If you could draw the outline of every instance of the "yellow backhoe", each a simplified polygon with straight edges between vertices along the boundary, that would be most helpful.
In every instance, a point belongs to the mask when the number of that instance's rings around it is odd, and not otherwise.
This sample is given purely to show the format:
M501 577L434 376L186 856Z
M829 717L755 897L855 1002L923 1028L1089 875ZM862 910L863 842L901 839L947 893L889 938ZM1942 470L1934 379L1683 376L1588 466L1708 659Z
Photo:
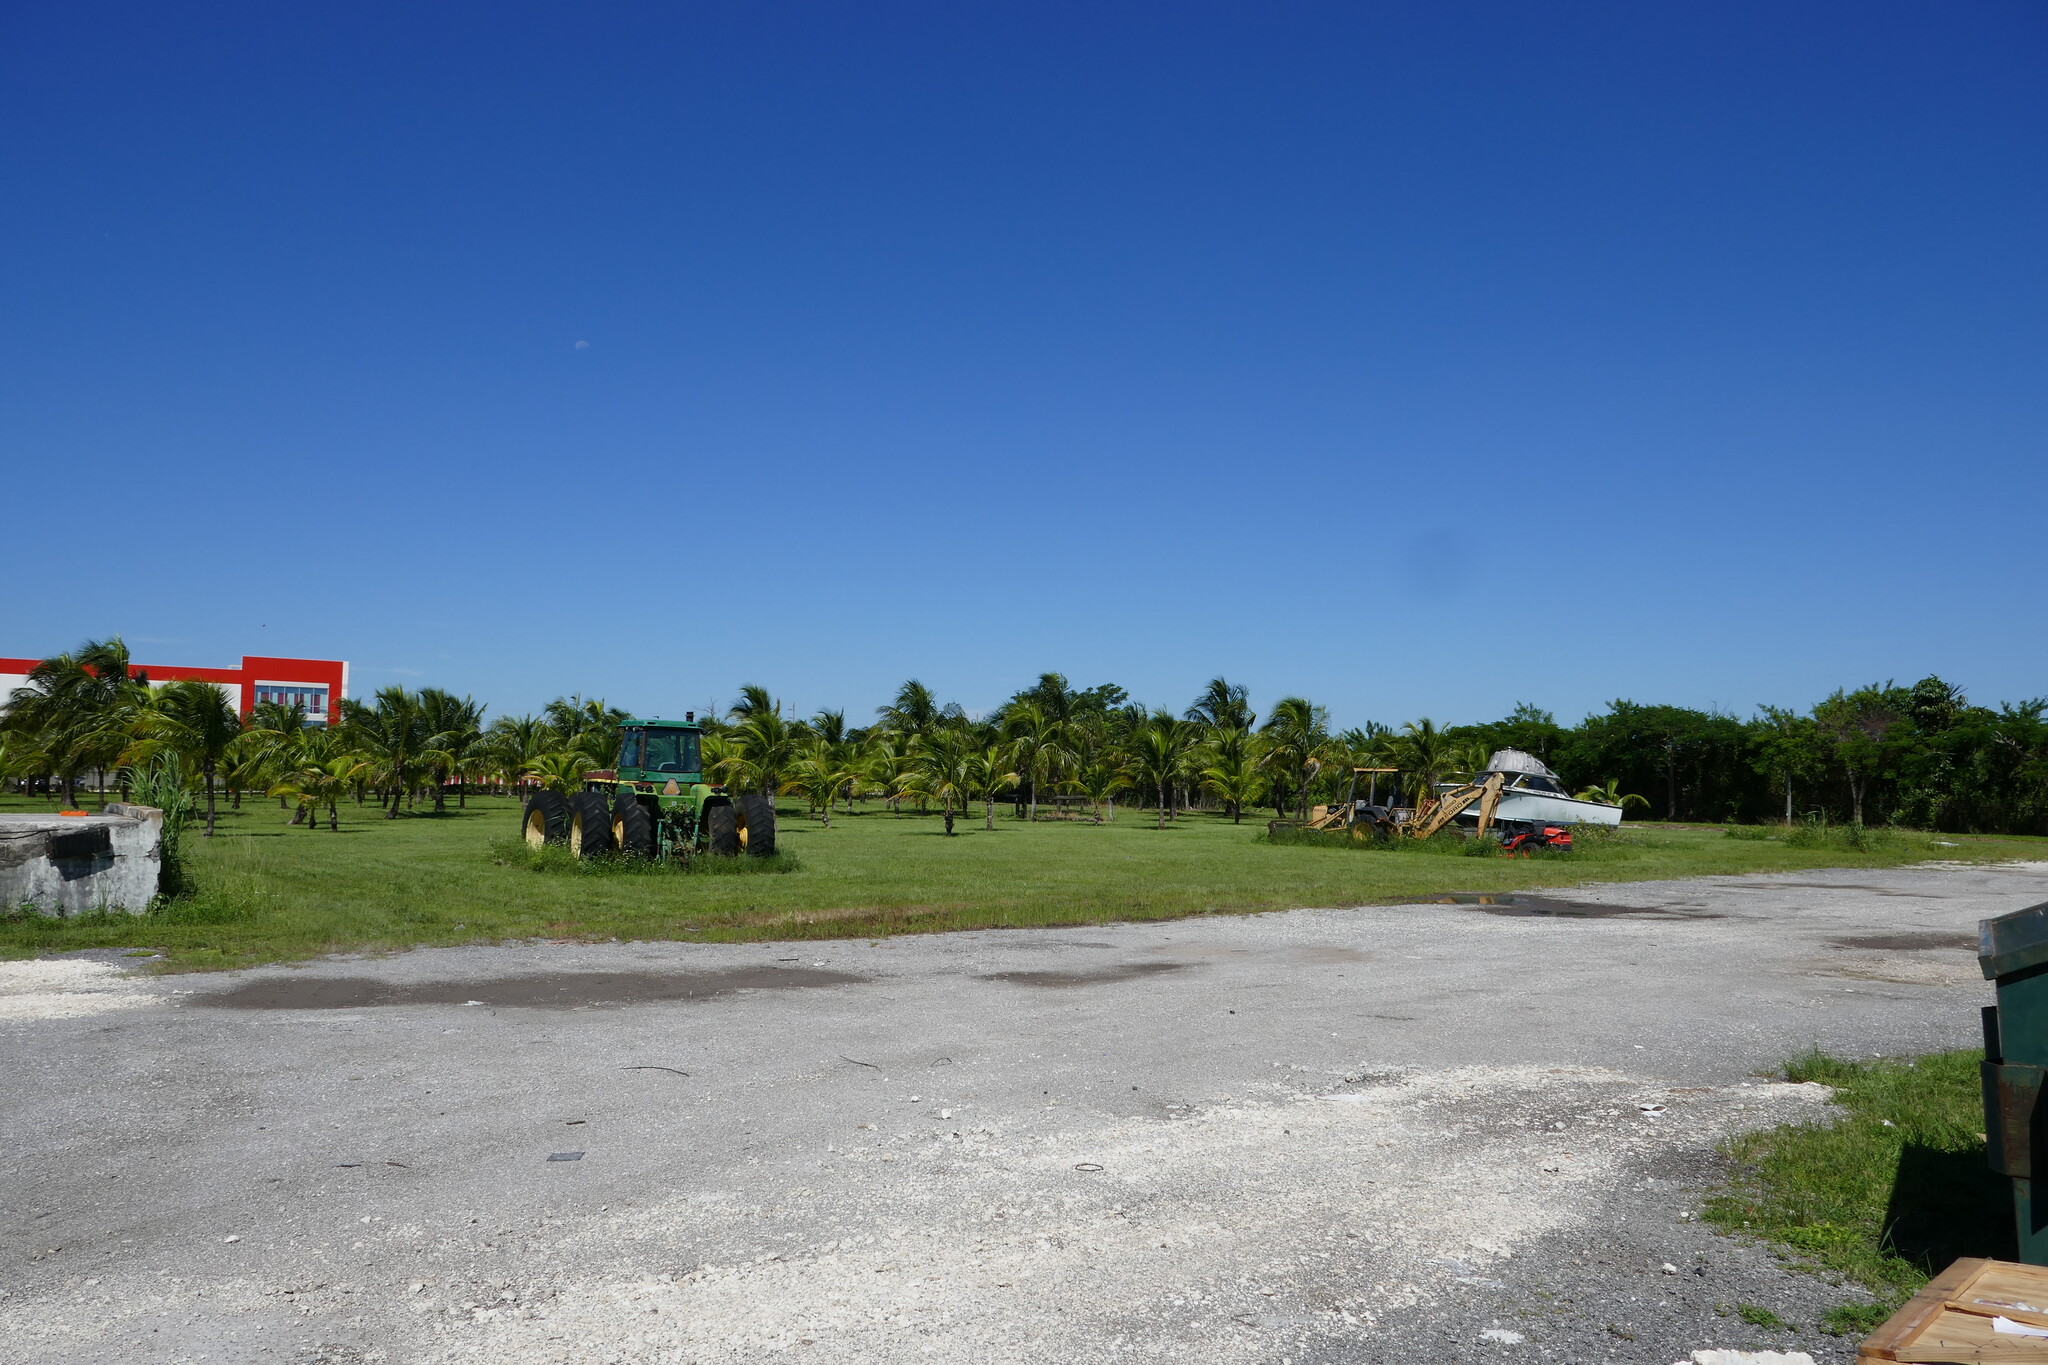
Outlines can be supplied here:
M1425 815L1401 828L1418 838L1428 838L1441 830L1475 802L1479 803L1476 832L1482 837L1490 830L1500 799L1506 774L1495 772L1486 776L1483 781L1464 785L1444 794Z
M1389 768L1354 768L1350 790L1344 803L1313 807L1307 828L1320 831L1346 829L1365 820L1386 832L1427 839L1448 826L1456 817L1477 802L1479 806L1477 832L1483 835L1491 829L1506 777L1502 772L1489 773L1482 781L1467 784L1445 793L1415 819L1398 825L1376 801L1361 804L1354 799L1358 774L1372 774L1372 795L1376 797L1377 775L1398 772Z

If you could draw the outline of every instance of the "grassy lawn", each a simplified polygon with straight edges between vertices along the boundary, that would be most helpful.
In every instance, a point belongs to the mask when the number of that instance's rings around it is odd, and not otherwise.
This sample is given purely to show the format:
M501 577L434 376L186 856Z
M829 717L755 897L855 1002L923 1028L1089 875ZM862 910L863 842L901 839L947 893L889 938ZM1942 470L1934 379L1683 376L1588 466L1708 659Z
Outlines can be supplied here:
M1840 1333L1867 1333L1932 1276L1960 1256L2013 1257L2014 1231L2009 1183L1987 1169L1978 1068L1982 1053L1971 1051L1857 1064L1814 1054L1788 1065L1787 1078L1831 1085L1847 1115L1832 1125L1788 1125L1738 1138L1727 1149L1739 1166L1733 1189L1708 1203L1706 1217L1726 1231L1778 1241L1803 1265L1858 1281L1878 1297L1877 1305L1848 1305L1834 1310L1825 1326Z
M878 807L835 816L827 829L796 805L783 806L779 839L795 868L743 875L593 874L558 867L536 870L503 849L518 827L511 798L470 797L467 809L382 820L375 808L344 807L341 832L288 827L275 801L258 798L222 816L217 838L185 837L196 894L155 913L58 922L35 916L0 919L0 954L15 956L85 947L146 947L164 950L171 969L219 968L343 951L375 951L528 937L721 940L867 937L962 928L1071 924L1396 901L1452 892L1488 892L1700 875L1847 866L1891 866L1931 857L1977 860L2048 857L2048 839L1888 835L1868 849L1788 846L1782 839L1727 838L1718 828L1639 826L1575 853L1524 859L1458 856L1455 849L1387 851L1266 843L1262 819L1235 826L1214 815L1185 816L1160 831L1141 813L1122 809L1113 823L1017 822L999 812L995 831L984 831L978 812L946 839L937 816L893 815ZM0 809L51 810L55 803L4 796Z

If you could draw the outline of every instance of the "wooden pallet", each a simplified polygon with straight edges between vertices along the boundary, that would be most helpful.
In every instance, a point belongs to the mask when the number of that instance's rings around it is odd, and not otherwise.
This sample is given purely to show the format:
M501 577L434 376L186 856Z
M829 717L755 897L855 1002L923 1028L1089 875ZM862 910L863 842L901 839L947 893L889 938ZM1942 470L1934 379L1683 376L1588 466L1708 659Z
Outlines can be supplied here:
M2048 1268L1980 1258L1963 1258L1936 1277L1860 1345L1858 1361L1913 1362L1931 1365L1974 1365L1978 1362L2048 1363L2048 1335L2030 1336L1996 1331L1996 1318L2048 1333Z

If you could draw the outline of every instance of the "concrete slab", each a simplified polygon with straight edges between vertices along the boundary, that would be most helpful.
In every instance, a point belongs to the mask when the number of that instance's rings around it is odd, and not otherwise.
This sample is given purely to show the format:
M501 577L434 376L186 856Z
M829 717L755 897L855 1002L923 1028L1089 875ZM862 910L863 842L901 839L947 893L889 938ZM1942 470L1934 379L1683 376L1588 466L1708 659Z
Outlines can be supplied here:
M0 904L10 911L27 910L53 916L112 910L144 913L158 892L163 812L147 807L111 803L103 814L67 816L0 812Z
M1726 1133L1826 1112L1824 1090L1759 1081L1757 1074L1814 1045L1854 1057L1972 1046L1987 991L1963 942L1977 920L2048 899L2048 865L1942 867L1594 887L1520 903L1371 907L1133 925L807 944L542 944L430 951L204 977L128 978L120 1009L0 1011L4 1230L0 1338L19 1361L1116 1361L1239 1362L1680 1359L1703 1347L1803 1348L1821 1362L1850 1360L1853 1346L1810 1331L1821 1310L1848 1297L1692 1220ZM1763 1303L1809 1330L1772 1341L1719 1310ZM21 994L109 993L94 979Z

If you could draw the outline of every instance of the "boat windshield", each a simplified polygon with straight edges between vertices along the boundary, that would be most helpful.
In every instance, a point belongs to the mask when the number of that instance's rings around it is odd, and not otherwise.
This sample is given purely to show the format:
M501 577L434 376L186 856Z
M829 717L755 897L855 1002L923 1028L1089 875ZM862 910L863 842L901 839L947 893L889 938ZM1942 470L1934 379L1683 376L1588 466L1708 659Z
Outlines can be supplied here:
M639 767L644 771L661 773L694 774L700 771L700 737L698 732L686 730L650 729L645 733L644 750Z
M1519 777L1514 784L1517 789L1562 794L1562 789L1556 780L1546 776L1533 774L1524 774Z

